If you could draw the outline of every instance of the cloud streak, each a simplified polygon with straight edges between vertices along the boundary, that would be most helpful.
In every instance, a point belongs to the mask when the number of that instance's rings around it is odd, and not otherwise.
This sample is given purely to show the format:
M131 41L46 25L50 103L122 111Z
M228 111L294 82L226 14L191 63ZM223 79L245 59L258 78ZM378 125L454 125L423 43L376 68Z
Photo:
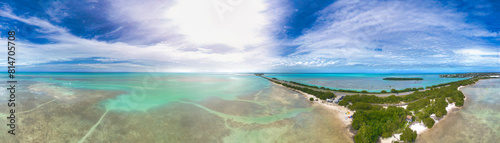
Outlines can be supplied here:
M201 33L187 33L165 30L171 27L188 26L196 26L183 23L185 19L180 18L173 16L173 18L159 16L143 17L143 15L127 15L128 10L139 10L127 8L128 9L122 10L127 17L122 17L118 16L117 18L127 18L133 23L142 20L148 19L146 23L140 23L141 27L144 27L151 37L160 36L166 36L164 41L150 44L141 44L133 41L129 42L125 42L128 36L123 36L119 38L118 42L110 42L81 38L72 34L65 28L51 24L49 21L40 19L35 17L25 17L14 15L10 9L0 11L0 16L12 19L35 27L46 32L41 36L55 42L47 44L38 44L27 41L19 41L24 46L20 51L19 59L23 59L18 64L38 70L47 70L48 65L43 63L61 64L60 67L66 67L68 66L85 71L101 70L126 71L141 71L145 68L150 67L159 67L159 71L172 72L185 71L194 72L198 71L203 72L239 72L265 70L266 66L259 63L262 61L266 61L270 56L266 46L262 46L266 41L254 40L243 40L252 38L257 39L266 36L258 27L248 28L256 25L253 24L247 25L239 25L233 21L227 18L228 23L223 23L213 24L198 30L207 29ZM231 29L247 29L243 35L223 42L223 39L238 36L238 33L226 35L222 34L222 39L218 39L201 42L192 41L189 37L192 36L200 38L204 37L208 38L220 36L214 31L214 27L218 27L224 30L224 26L229 26L229 29L225 29L226 32L238 32ZM105 63L91 64L71 63L74 59L90 57L102 57L106 59L113 59L121 61L129 61L129 63ZM141 31L137 32L133 30L128 29L125 35L137 35L134 37L140 39L142 35ZM107 34L117 33L123 29L119 28ZM243 13L249 10L261 10L250 8L242 9ZM169 39L171 36L179 35L180 38ZM101 68L91 69L97 65ZM165 14L170 11L163 9ZM189 8L180 6L179 9ZM51 67L49 70L58 70ZM158 29L153 29L153 27L161 27ZM108 68L103 68L107 65L111 66ZM165 5L159 5L160 9ZM254 31L254 35L248 34ZM163 34L166 32L171 32L173 33ZM201 5L211 7L211 5ZM210 32L215 32L211 35L210 36ZM144 67L139 69L136 67ZM265 18L261 16L258 18Z
M465 14L446 8L423 2L383 1L354 1L340 0L319 12L319 17L313 27L292 42L299 47L289 56L291 60L301 61L304 57L311 58L320 58L336 60L341 59L334 64L324 66L343 67L348 67L357 63L367 64L369 68L378 68L387 69L403 67L413 68L424 67L476 66L486 63L494 63L490 66L498 67L497 57L471 56L466 49L473 49L474 52L489 55L497 55L498 45L489 45L489 42L481 38L499 38L498 32L491 32L480 26L468 23L465 19Z
M0 23L0 30L9 28L19 30L20 27L34 27L33 39L20 37L19 64L27 70L40 71L141 71L152 68L164 72L318 72L398 71L407 70L432 72L447 71L496 70L500 69L500 35L498 30L492 29L474 17L486 18L499 13L491 10L495 6L489 3L471 4L474 9L468 12L460 11L456 4L449 4L426 1L377 1L341 0L333 2L315 3L304 3L309 5L291 4L286 0L267 2L260 0L243 0L237 1L215 0L207 1L185 0L168 0L164 1L150 0L143 1L133 0L120 0L116 1L83 1L85 5L75 11L71 7L78 5L67 1L53 1L41 7L42 10L24 13L18 12L19 8L10 6L11 4L1 3L0 17L9 21ZM304 25L294 20L308 19ZM0 59L0 66L6 66L5 59ZM80 62L86 58L91 62ZM36 17L44 14L47 17Z

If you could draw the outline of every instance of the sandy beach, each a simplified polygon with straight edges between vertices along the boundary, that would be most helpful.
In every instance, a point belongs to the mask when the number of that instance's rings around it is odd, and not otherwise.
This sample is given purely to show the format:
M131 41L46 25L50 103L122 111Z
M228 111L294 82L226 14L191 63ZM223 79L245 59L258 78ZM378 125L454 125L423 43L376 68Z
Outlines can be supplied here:
M437 125L440 121L446 119L446 118L453 110L454 109L461 109L461 107L458 107L454 104L456 103L450 103L446 108L447 114L445 115L441 118L437 118L434 113L433 115L432 113L431 117L435 122L434 126L433 127ZM422 122L418 123L413 122L410 126L409 126L412 130L417 132L417 134L421 134L429 130ZM380 137L380 139L381 143L390 143L394 141L399 141L399 136L402 134L393 134L393 136L388 138L384 138ZM460 91L462 88L467 87L472 85L468 85L466 86L460 86L456 89ZM465 96L464 101L465 103L467 99L467 95L464 93ZM406 106L402 107L403 106L398 106L406 109L407 104ZM384 108L387 108L387 106L384 106Z
M354 135L353 133L349 131L349 127L352 123L352 118L347 117L353 115L354 112L346 108L347 107L340 106L336 104L327 102L323 100L317 100L318 98L314 96L295 89L288 88L280 84L275 83L271 82L272 83L279 86L287 88L300 93L306 97L308 99L312 97L315 100L312 102L316 105L324 107L334 111L336 113L337 113L339 119L341 119L342 123L346 129L349 133L349 134L352 138ZM440 122L442 120L443 120L452 112L457 108L459 109L462 107L457 107L454 103L450 103L446 108L447 114L440 118L437 118L434 113L433 115L432 113L431 117L435 122L434 126ZM410 129L411 129L417 132L417 134L421 134L431 129L429 129L424 125L426 124L413 122L409 125ZM399 141L400 139L400 135L402 134L392 134L394 135L388 138L383 138L381 137L379 138L382 143L389 143L395 141ZM334 92L338 96L344 95L348 95L351 93ZM468 87L466 86L461 86L456 89L460 91L463 87ZM405 108L406 110L407 105L403 105L405 106L396 106L398 107ZM467 99L467 95L463 94L465 95L464 101L465 103ZM384 106L385 109L388 106ZM470 86L472 85L467 85Z
M398 133L400 134L394 134L390 137L388 138L384 138L380 137L379 140L380 138L380 143L392 143L394 141L399 141L400 139L400 135L403 133Z
M458 107L454 104L456 103L450 103L446 108L447 114L440 118L435 117L435 114L431 114L431 118L435 121L435 123L433 127L437 125L440 121L444 120L453 110L454 109L461 109L461 107ZM421 134L426 131L429 130L423 123L413 123L410 126L411 129L417 132L417 134ZM466 86L460 86L456 89L460 91L462 88L467 87L472 85L468 85ZM464 99L464 103L465 103L467 99L467 96L464 92L465 97Z

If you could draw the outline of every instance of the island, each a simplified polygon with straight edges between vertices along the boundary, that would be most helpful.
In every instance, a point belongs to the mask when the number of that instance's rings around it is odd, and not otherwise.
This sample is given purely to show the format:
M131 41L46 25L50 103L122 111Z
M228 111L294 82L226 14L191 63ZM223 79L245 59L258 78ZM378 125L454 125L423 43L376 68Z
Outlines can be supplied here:
M383 80L423 80L423 78L409 78L395 77L385 77L387 78L383 78Z
M267 79L272 82L307 95L311 102L320 99L319 103L337 111L341 111L341 107L348 110L349 116L349 125L353 134L353 138L355 142L376 142L383 138L387 138L398 135L401 141L409 142L415 141L417 134L416 128L422 127L427 128L431 128L453 108L460 108L465 104L466 97L459 89L462 87L471 85L482 79L488 79L492 77L476 77L453 82L430 86L428 90L416 90L409 94L401 96L392 95L385 97L381 97L374 95L354 94L342 96L335 105L328 105L328 103L335 99L336 95L332 93L328 89L315 86L307 85L292 81L287 81L266 77L261 74L256 75Z
M254 75L262 77L272 81L279 81L281 85L281 83L294 84L292 85L298 86L312 88L316 90L331 91L348 93L352 93L371 94L386 94L390 92L391 93L401 93L410 92L428 89L429 88L434 88L447 85L450 83L444 83L442 84L424 87L399 89L392 89L388 91L387 90L383 90L379 92L368 92L367 90L363 90L359 91L350 89L333 89L316 85L311 85L298 82L294 81L291 81L281 80L274 77L273 78L265 77L263 73L255 73Z

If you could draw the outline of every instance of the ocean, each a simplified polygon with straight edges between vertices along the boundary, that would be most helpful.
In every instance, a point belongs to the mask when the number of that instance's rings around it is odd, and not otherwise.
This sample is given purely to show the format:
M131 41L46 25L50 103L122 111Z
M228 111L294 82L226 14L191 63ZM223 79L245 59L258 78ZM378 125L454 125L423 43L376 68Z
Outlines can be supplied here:
M265 79L251 74L181 74L159 73L19 73L16 78L18 81L16 111L17 122L15 138L7 137L5 141L12 142L311 142L353 142L333 111L312 104L302 95L271 83ZM1 121L7 122L5 117L9 115L7 106L0 106ZM0 93L0 103L7 103L7 91ZM0 126L1 130L7 131L9 126ZM10 134L0 134L0 139ZM1 85L6 87L5 83Z

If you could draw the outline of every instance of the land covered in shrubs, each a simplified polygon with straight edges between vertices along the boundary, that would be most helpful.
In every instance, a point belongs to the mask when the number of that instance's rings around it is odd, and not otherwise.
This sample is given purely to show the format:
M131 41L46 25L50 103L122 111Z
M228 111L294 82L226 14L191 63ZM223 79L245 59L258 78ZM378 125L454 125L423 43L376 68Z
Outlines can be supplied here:
M470 79L444 84L439 87L432 87L428 90L421 92L417 91L409 95L401 96L378 97L373 95L353 95L345 96L343 100L339 102L339 105L345 106L351 110L356 111L353 116L354 119L352 125L353 129L358 130L358 132L354 138L355 142L361 143L368 142L376 142L380 136L385 138L397 133L403 133L401 139L405 141L413 141L416 137L416 132L409 130L408 125L406 120L408 115L412 116L413 121L422 122L430 129L434 124L434 120L429 116L434 113L436 117L441 117L447 114L446 108L448 104L455 103L456 106L463 106L465 96L461 91L457 90L458 87L473 84L480 79L475 79ZM378 104L400 104L402 103L408 104L406 109L394 106L390 106L384 108Z
M462 107L464 104L465 95L460 91L456 89L461 86L465 86L473 84L479 80L489 78L487 77L468 79L426 87L426 90L421 90L424 88L408 88L404 90L391 90L392 93L416 91L407 95L397 96L393 95L385 97L381 97L374 95L359 94L346 96L337 104L346 107L350 110L354 111L352 126L353 130L358 130L354 138L355 142L360 143L365 143L376 142L380 136L386 138L401 132L401 140L410 142L415 140L417 133L409 128L409 123L406 117L411 116L411 121L424 123L428 128L432 128L435 122L430 116L433 114L437 117L442 117L447 114L446 108L448 104L455 103L455 106ZM273 78L268 78L261 75L257 75L263 77L272 82L313 95L323 100L333 98L335 98L335 94L329 91L343 91L341 90L333 90L328 88L308 85L292 81L284 81ZM406 109L393 105L407 105ZM386 109L380 105L388 106Z

